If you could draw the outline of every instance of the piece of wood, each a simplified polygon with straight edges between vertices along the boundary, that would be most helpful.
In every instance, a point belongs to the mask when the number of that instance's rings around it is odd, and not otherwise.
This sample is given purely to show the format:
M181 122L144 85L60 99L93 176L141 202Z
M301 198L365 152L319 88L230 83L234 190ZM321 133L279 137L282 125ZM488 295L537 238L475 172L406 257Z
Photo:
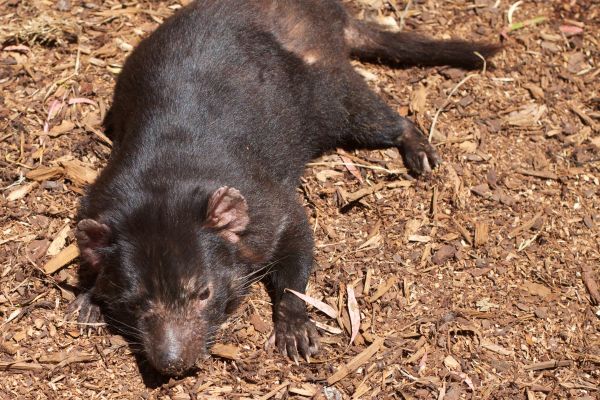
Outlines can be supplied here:
M398 280L398 278L396 277L392 277L388 279L384 285L380 285L374 294L370 297L368 301L371 303L375 302L377 300L387 292L394 285L395 285Z
M475 225L475 232L474 243L475 247L480 247L486 244L489 238L489 225L485 222L481 221L477 221Z
M65 175L74 183L77 185L82 186L88 185L94 182L98 174L96 170L92 169L91 166L78 160L69 160L67 161L62 161L61 164L65 171Z
M63 249L66 242L67 237L71 229L69 225L67 224L58 232L45 253L49 256L56 256Z
M536 223L539 218L541 218L545 211L541 210L530 220L528 221L524 224L514 229L510 232L509 231L508 237L512 239L522 232L526 231L532 228Z
M463 227L460 223L453 218L451 220L459 232L467 242L471 245L473 245L473 241L472 240L471 235L467 229Z
M239 348L233 345L216 343L212 346L211 351L211 355L217 356L223 358L233 360L239 360Z
M71 244L65 248L53 258L49 261L46 264L43 268L46 274L51 274L57 271L70 263L79 256L79 250L76 244Z
M338 368L336 372L327 379L328 384L331 385L339 381L357 369L362 365L368 361L371 357L377 353L384 342L384 338L376 338L374 342L370 346L347 363Z
M573 363L569 360L551 360L549 361L536 363L524 366L524 370L536 371L541 370L552 369L569 366Z
M550 171L540 171L528 169L520 169L516 170L516 172L522 175L537 177L539 178L546 179L558 180L558 175Z
M600 292L598 288L598 285L594 279L593 272L592 268L588 265L584 265L581 269L581 273L584 284L587 289L591 299L592 304L596 305L600 305Z
M50 167L39 167L26 173L26 178L31 180L38 181L44 181L61 176L64 172L63 168L56 166Z
M514 355L514 351L507 349L492 342L486 339L482 339L480 343L480 346L490 351L506 356L510 356Z
M385 185L385 183L379 183L372 186L360 189L355 192L347 194L345 199L348 203L352 203L363 198L364 197L377 192L381 190Z
M268 393L265 395L258 398L260 400L267 400L274 396L278 393L283 389L290 385L290 381L286 381L276 387Z
M0 370L7 371L38 371L44 369L44 366L39 364L34 363L22 362L12 362L0 361Z

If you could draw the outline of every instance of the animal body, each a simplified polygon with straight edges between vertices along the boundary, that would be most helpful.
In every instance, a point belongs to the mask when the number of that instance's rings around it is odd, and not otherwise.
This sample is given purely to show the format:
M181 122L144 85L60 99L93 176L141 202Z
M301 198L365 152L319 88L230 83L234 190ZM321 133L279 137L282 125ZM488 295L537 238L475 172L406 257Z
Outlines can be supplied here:
M457 40L438 41L407 33L384 32L351 18L340 2L332 0L205 0L192 3L171 17L130 54L118 79L112 104L105 121L106 132L115 143L108 164L81 201L77 234L81 255L84 290L73 304L81 322L96 322L102 315L109 324L126 332L140 344L149 363L164 375L179 375L189 370L207 352L217 328L237 307L251 282L262 278L272 296L275 343L280 350L297 361L299 356L308 358L318 350L318 335L305 310L305 304L286 289L304 292L313 262L313 242L307 219L295 193L306 162L338 146L345 149L398 147L406 165L416 174L428 172L441 161L435 151L412 121L399 116L372 92L348 62L351 57L393 64L446 64L468 68L481 66L481 57L493 56L498 46Z

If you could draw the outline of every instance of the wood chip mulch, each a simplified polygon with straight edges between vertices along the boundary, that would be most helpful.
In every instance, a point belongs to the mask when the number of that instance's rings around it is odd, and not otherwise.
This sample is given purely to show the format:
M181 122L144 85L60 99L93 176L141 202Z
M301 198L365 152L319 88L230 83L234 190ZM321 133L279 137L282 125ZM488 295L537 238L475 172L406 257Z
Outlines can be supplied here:
M415 120L437 146L445 162L428 180L414 180L407 175L397 150L330 153L308 165L299 194L304 200L316 237L315 267L307 295L326 304L330 315L313 306L308 307L322 334L322 350L315 359L295 365L271 349L263 349L272 328L268 296L257 284L247 302L223 328L213 355L186 378L166 380L151 374L122 337L103 329L87 330L64 318L66 306L75 296L78 260L74 237L74 221L79 197L105 164L111 147L100 126L122 63L134 46L186 1L55 0L47 1L0 0L0 377L0 399L361 399L598 399L600 378L600 63L600 8L592 1L514 1L492 0L347 1L353 12L396 29L415 30L441 38L455 36L478 40L503 40L506 48L481 71L468 72L447 67L396 69L376 65L353 63L366 80L400 113Z

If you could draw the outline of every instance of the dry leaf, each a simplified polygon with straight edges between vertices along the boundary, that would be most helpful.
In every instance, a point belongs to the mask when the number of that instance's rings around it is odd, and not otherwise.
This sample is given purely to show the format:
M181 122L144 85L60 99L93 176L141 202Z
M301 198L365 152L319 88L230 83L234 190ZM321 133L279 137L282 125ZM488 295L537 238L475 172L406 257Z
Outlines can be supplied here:
M528 281L526 281L522 288L529 292L531 294L542 297L546 297L550 295L551 293L551 289L543 285Z
M351 174L361 183L365 182L364 181L360 173L360 172L354 164L353 164L351 159L341 154L339 154L339 156L344 165Z
M354 288L350 285L347 286L348 306L348 311L350 319L351 329L351 335L350 344L352 344L359 332L360 322L360 312L358 304L355 295Z
M491 351L502 355L509 356L514 355L514 351L510 350L498 345L493 343L490 341L485 339L481 339L480 346L486 349Z
M52 127L48 133L49 136L53 137L57 137L71 131L75 128L75 124L73 122L66 120L65 120L60 123L62 124Z
M511 112L507 118L507 122L511 125L516 126L526 127L531 126L535 126L537 123L546 112L547 108L545 105L531 104L520 109L522 110Z
M337 327L325 324L318 321L313 321L316 327L322 330L335 335L342 334L343 330Z
M306 303L316 308L330 317L336 319L338 316L338 312L334 308L323 302L307 295L288 288L285 289L285 290L295 295L301 299Z
M39 184L36 182L31 182L24 185L19 186L15 189L10 192L6 197L6 200L10 202L11 201L15 201L23 198L37 186Z

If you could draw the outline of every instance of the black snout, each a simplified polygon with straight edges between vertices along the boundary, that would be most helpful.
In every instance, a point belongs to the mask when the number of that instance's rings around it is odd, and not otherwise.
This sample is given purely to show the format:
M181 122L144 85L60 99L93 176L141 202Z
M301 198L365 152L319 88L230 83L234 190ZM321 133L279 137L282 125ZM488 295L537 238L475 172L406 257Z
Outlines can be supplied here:
M188 329L177 324L165 323L164 320L161 324L155 325L144 347L149 362L156 370L162 374L170 376L179 376L190 370L194 365L198 355L198 351Z
M188 365L189 363L184 360L181 353L176 351L170 351L170 349L165 350L156 355L155 359L151 361L154 367L162 374L170 376L176 376L181 375L191 368L194 364Z

